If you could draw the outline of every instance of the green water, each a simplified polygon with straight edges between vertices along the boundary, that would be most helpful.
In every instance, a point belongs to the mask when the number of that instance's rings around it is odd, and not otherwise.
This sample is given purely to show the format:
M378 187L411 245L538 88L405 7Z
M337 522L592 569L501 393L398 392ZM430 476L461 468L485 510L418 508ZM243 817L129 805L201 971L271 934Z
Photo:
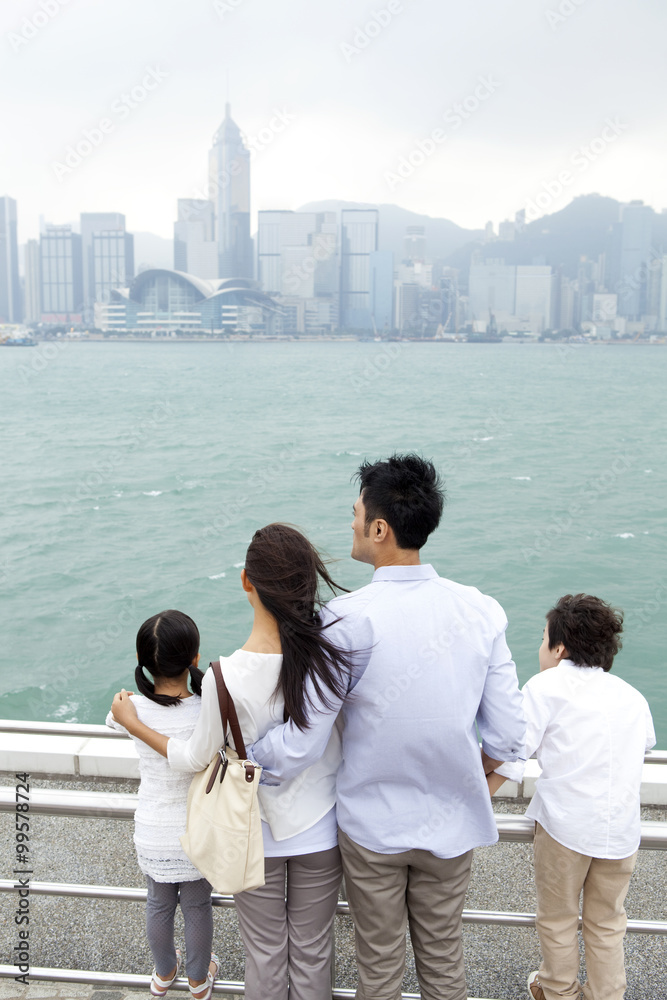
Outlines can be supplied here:
M76 344L0 350L0 396L2 411L2 549L0 555L2 630L0 717L102 722L114 690L132 684L134 635L141 621L160 610L176 606L199 623L205 662L245 640L251 617L238 580L246 546L255 527L280 518L297 524L339 561L334 574L349 588L368 582L369 568L349 560L351 507L357 492L350 480L362 456L381 457L394 450L421 450L445 471L449 498L443 522L423 553L441 574L478 587L500 599L509 617L508 636L522 682L535 672L545 610L564 592L590 591L621 606L626 612L625 643L613 669L643 691L652 705L660 746L667 746L665 510L667 471L664 423L667 349L641 346L599 347L352 343L218 344Z

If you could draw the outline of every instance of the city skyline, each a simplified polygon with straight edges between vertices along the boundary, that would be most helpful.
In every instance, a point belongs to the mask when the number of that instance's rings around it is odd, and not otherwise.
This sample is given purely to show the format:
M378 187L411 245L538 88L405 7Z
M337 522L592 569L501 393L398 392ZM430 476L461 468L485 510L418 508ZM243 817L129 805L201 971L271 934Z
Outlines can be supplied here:
M259 210L294 210L309 202L330 198L372 204L392 204L469 228L482 228L490 218L496 224L534 202L542 215L558 210L580 194L595 192L626 202L639 198L659 212L667 206L667 138L662 127L661 80L665 73L661 50L667 11L651 0L632 8L613 0L602 10L591 0L516 0L499 10L488 0L477 0L465 8L429 10L419 0L362 5L349 0L315 13L303 0L293 0L277 9L266 0L207 0L185 9L170 0L142 4L49 0L32 4L10 0L0 14L5 42L3 116L10 143L2 176L3 193L18 201L20 243L38 235L40 214L55 225L73 221L82 212L123 211L129 231L171 236L177 198L201 198L207 182L206 157L227 98L251 153L253 233Z

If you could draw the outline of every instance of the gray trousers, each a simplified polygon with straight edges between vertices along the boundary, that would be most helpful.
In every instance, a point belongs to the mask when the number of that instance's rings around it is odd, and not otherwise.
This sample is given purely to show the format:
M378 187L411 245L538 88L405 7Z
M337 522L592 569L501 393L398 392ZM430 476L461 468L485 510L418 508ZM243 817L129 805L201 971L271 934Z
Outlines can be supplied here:
M147 887L146 928L148 941L153 957L157 974L164 979L169 978L177 962L174 940L174 917L179 898L184 922L184 932L187 960L186 969L188 977L195 981L206 979L211 958L213 931L211 896L211 887L206 879L173 883L156 882L146 874Z
M331 1000L331 963L333 944L333 922L341 879L340 850L336 847L329 850L305 855L265 859L265 885L257 889L236 894L234 898L246 955L245 976L245 1000Z
M441 859L427 851L417 849L395 854L379 854L356 844L339 828L339 842L344 868L346 891L354 923L359 982L356 993L357 1000L400 1000L406 953L406 922L409 928L422 1000L466 1000L467 995L462 950L462 912L471 869L472 851L451 859Z

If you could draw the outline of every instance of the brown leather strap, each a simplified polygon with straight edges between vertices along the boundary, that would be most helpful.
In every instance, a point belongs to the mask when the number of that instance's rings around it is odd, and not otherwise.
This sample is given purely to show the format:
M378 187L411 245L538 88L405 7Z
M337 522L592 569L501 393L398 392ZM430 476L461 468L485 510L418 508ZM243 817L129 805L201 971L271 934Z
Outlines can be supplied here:
M236 709L232 698L226 686L222 673L219 661L209 663L215 677L223 728L223 739L226 739L227 727L229 725L234 743L235 749L241 760L247 759L246 751L238 720Z

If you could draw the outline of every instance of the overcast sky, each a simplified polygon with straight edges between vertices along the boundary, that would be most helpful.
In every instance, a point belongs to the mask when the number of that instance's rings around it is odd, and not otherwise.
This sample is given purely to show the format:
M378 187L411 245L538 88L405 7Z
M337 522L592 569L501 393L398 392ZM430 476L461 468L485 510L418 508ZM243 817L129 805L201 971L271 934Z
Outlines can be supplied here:
M333 198L394 204L473 228L511 216L543 191L542 211L562 209L575 195L594 191L624 201L639 197L659 211L667 207L667 130L665 123L667 4L659 0L377 0L95 0L2 0L0 7L2 140L0 192L18 200L20 242L38 234L39 214L55 224L75 220L81 211L122 211L130 228L171 236L177 197L201 197L206 186L208 148L223 115L228 86L234 120L258 148L252 163L252 209L295 208L311 200ZM65 162L67 148L85 140L85 132L99 143L70 169Z

